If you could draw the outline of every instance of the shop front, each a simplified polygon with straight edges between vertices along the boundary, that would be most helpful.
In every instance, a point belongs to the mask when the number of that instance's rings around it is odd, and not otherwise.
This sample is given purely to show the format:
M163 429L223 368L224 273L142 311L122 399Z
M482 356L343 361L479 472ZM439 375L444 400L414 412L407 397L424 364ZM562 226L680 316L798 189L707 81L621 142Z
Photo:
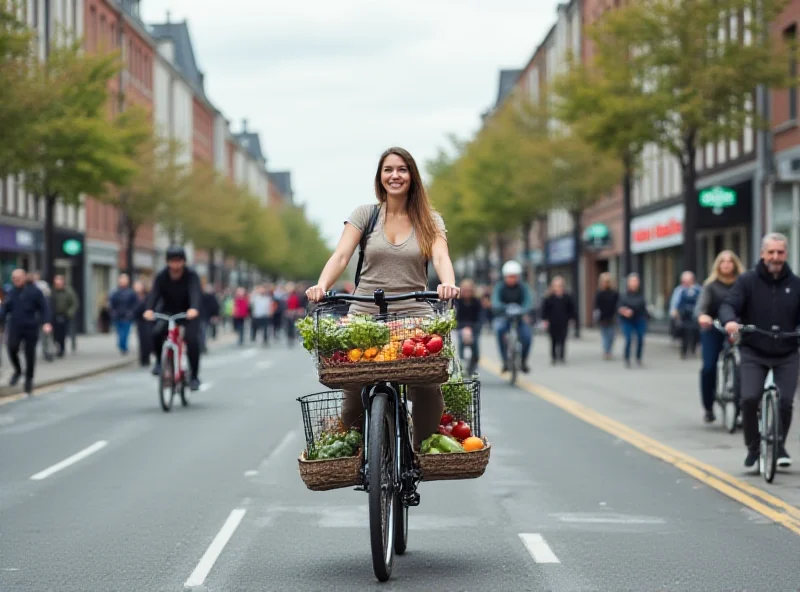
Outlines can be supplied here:
M788 264L796 274L800 268L800 147L795 147L776 154L776 165L779 177L774 184L767 186L767 202L766 231L778 232L786 236L788 241Z
M694 205L696 209L697 233L697 278L701 283L711 271L716 256L723 250L730 250L737 254L746 268L750 267L753 263L751 259L750 239L752 231L753 189L753 180L749 179L740 183L727 185L716 185L699 189L696 193Z
M10 283L12 271L18 267L29 271L38 267L39 260L43 245L43 238L41 230L22 228L4 225L0 225L0 286Z
M547 241L545 247L545 264L548 284L556 276L563 276L568 291L574 291L573 268L576 252L574 236L570 235L557 238Z
M98 331L99 321L103 307L112 289L116 287L118 272L119 245L113 242L94 239L86 239L85 244L85 288L86 300L84 308L84 321L87 332L93 333Z
M685 215L685 206L681 203L677 203L646 214L634 217L631 221L631 251L636 260L635 267L640 273L644 293L654 320L667 320L669 301L673 290L679 280L683 250L682 246L684 241L683 226Z
M84 235L78 232L57 227L54 232L55 250L54 268L55 274L64 276L66 285L71 286L79 299L79 306L75 318L75 330L79 333L85 333L85 298L86 294L85 285L85 242Z
M134 258L133 262L135 271L133 280L140 280L144 282L146 286L151 285L153 277L157 271L155 251L138 248L134 252Z

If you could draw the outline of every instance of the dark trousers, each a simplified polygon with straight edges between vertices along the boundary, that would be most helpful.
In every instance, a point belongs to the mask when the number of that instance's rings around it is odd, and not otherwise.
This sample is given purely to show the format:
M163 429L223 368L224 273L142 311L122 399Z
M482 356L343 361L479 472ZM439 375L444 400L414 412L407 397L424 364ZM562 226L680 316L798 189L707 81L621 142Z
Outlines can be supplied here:
M694 321L684 320L680 326L681 348L681 356L685 357L690 351L693 356L696 352L696 348L698 340L698 327Z
M550 325L549 332L551 344L551 357L554 362L558 360L564 361L565 351L565 346L568 330L568 326L554 326Z
M39 331L38 327L11 330L8 335L7 342L8 353L9 359L16 373L21 374L22 372L19 357L19 351L23 341L25 344L24 352L26 369L25 377L27 381L32 381L34 376L37 346Z
M57 356L64 356L66 345L66 339L70 322L66 316L56 316L53 323L53 332L54 340L57 346Z
M634 334L637 338L636 357L638 361L641 361L643 350L644 342L647 326L647 320L643 317L629 319L625 318L621 322L622 331L625 339L624 356L626 361L630 361L632 339Z
M233 318L233 327L238 336L238 344L242 346L244 342L245 318Z
M717 386L717 363L724 346L725 340L725 335L714 329L705 330L700 333L701 348L703 364L700 373L701 398L703 406L706 411L712 411L715 399L715 395Z
M263 343L266 344L268 343L270 317L251 317L250 328L250 333L251 341L255 342L259 332L263 332Z
M184 327L184 334L183 338L186 348L192 378L199 378L199 372L200 351L199 330L199 324L198 319L188 320L185 319L177 322ZM160 364L161 358L162 348L167 336L167 324L163 321L157 321L153 331L153 350Z
M741 412L745 444L750 451L758 452L760 445L760 437L757 415L763 391L763 387L770 368L773 368L773 377L780 394L780 411L781 439L783 443L791 425L793 405L800 367L800 357L797 352L785 357L773 358L762 356L748 348L741 347L740 381L741 389Z
M137 333L139 345L139 361L141 366L148 366L149 364L152 347L153 338L149 321L139 320L136 323Z

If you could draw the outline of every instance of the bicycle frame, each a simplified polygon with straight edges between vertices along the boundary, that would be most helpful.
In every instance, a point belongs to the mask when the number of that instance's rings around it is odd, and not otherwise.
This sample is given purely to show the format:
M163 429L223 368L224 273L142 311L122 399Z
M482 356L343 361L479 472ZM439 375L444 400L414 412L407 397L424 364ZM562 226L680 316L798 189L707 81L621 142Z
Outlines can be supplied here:
M180 332L180 327L176 322L185 318L187 313L180 313L173 315L167 315L160 313L154 313L154 320L164 320L168 322L167 338L163 346L173 352L173 379L177 384L184 379L184 375L183 366L181 362L183 353L184 344ZM162 361L166 352L162 350Z

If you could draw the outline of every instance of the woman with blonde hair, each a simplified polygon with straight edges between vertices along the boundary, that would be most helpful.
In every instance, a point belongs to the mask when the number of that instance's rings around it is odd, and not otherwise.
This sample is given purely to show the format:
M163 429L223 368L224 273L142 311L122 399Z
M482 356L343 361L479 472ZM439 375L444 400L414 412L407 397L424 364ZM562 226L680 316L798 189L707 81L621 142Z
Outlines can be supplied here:
M599 275L598 290L595 295L593 313L594 319L600 329L604 356L606 360L612 359L612 351L615 335L616 326L615 325L617 313L617 305L619 298L619 294L615 288L612 276L609 272L605 272Z
M723 250L716 258L710 274L704 283L702 292L696 306L695 315L701 329L701 346L703 363L700 375L701 396L705 412L705 422L710 423L716 420L713 409L715 399L717 376L717 360L724 346L725 335L713 328L713 322L717 317L720 306L739 275L745 271L739 258L730 250Z

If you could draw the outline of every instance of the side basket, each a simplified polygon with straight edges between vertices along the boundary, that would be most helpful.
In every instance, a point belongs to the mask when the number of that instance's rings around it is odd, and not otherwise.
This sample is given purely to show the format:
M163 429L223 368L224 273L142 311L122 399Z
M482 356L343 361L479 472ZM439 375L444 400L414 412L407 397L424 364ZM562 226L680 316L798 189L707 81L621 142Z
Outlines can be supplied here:
M306 460L306 454L304 450L298 460L300 476L307 487L313 491L324 491L355 486L361 484L361 476L360 472L363 456L363 447L359 452L358 456L333 459L312 461Z
M418 460L422 473L422 481L461 480L478 478L484 474L490 458L491 444L484 438L485 447L478 451L441 454L432 454L418 455Z

